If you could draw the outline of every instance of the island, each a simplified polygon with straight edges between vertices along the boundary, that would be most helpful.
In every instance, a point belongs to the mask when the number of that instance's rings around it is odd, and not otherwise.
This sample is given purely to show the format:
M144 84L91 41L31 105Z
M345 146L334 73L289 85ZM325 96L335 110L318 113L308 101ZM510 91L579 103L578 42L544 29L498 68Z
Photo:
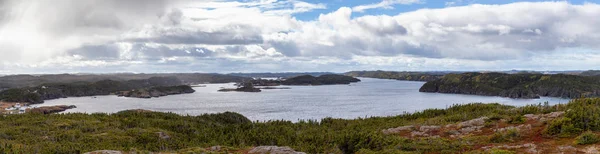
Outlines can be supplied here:
M220 92L259 92L263 91L258 88L256 88L252 82L242 82L244 83L239 83L237 88L226 88L218 90Z
M448 74L439 79L427 82L418 90L421 92L429 92L446 93L479 95L529 99L539 98L542 96L568 98L595 97L600 96L600 77L594 76L584 76L561 74L529 74L525 73L517 74L493 73L464 73L462 74Z
M356 82L360 82L360 79L348 76L343 75L331 74L326 74L316 77L309 75L302 75L289 78L285 79L260 79L260 78L247 81L241 83L237 83L238 87L236 88L224 88L217 91L222 92L261 92L261 89L292 89L288 87L277 87L283 85L292 85L303 86L310 85L314 86L323 85L348 84Z
M282 86L283 85L327 85L344 84L348 84L356 82L360 82L361 80L350 76L333 74L324 74L326 75L321 75L317 77L315 77L311 75L303 75L285 79L285 80L281 81Z

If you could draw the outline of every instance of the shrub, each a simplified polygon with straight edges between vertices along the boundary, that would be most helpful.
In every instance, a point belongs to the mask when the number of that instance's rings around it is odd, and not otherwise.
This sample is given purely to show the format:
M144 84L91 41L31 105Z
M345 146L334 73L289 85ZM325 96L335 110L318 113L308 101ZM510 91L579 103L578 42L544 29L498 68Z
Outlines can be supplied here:
M503 132L497 132L490 137L490 142L499 143L506 142L510 142L514 141L520 137L520 134L518 130L516 129L509 129Z
M496 149L492 149L490 152L490 154L515 154L515 152L510 151L506 150Z
M508 122L512 124L521 124L526 122L526 118L522 115L518 114L520 115L512 116L511 116Z
M558 135L560 137L569 137L579 133L583 130L579 128L576 128L571 119L566 117L556 119L551 122L550 123L543 131L543 134L550 136L554 136Z
M590 131L587 131L578 136L575 141L575 144L581 145L594 144L600 142L600 137L594 133Z

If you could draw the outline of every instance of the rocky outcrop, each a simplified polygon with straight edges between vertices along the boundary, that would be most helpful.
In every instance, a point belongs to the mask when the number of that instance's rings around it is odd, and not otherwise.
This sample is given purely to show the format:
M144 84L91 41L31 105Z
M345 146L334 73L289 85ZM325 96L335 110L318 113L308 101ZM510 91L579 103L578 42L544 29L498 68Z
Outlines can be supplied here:
M252 154L307 154L303 152L298 152L293 149L289 147L268 146L267 146L259 146L252 149L247 153Z
M62 112L66 110L76 108L76 106L74 105L57 105L59 106L55 106L39 107L33 108L28 111L29 112L34 113L49 114Z
M529 120L536 120L542 122L546 122L552 120L561 116L565 114L565 112L562 111L558 112L554 112L546 114L537 115L531 114L527 114L523 116Z
M390 128L388 129L382 130L382 133L387 134L395 134L399 133L403 131L409 131L414 129L415 127L412 125L408 125L410 126L402 126L394 128Z

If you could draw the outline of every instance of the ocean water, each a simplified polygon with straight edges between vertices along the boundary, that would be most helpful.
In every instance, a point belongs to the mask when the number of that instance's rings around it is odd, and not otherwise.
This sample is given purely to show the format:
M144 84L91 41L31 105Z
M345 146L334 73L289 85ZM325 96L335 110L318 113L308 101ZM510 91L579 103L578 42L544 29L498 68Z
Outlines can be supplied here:
M422 93L417 91L425 82L387 80L383 79L361 78L362 82L345 85L307 86L284 86L292 89L277 89L265 90L259 93L229 92L216 92L222 87L234 87L233 84L209 84L205 87L193 87L197 91L192 94L175 95L150 99L128 98L113 96L82 97L49 100L36 106L69 105L74 105L78 107L65 112L82 112L87 113L102 112L111 113L131 109L142 109L165 112L171 112L184 115L198 115L206 113L216 113L228 111L237 112L255 121L280 120L288 120L296 122L301 119L321 119L327 117L351 119L361 117L384 116L390 116L432 108L446 108L454 104L462 104L475 102L490 103L498 103L517 106L547 102L551 104L568 103L568 99L544 97L540 99L514 99L498 97L454 94Z

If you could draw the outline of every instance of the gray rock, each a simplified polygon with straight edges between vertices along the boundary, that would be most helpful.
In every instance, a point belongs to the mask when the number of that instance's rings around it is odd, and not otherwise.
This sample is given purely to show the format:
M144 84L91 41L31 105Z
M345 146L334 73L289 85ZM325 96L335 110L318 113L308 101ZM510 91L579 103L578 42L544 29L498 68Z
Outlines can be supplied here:
M475 126L483 126L485 124L485 120L490 119L487 117L481 117L479 118L470 120L462 122L458 124L458 128L472 127Z
M439 126L422 126L418 129L423 132L428 132L437 131L441 129L441 127Z
M83 154L122 154L124 153L120 151L110 150L96 150L98 151L87 152Z
M395 134L399 133L403 131L409 131L414 129L414 126L412 125L408 125L410 126L402 126L394 128L390 128L388 129L382 130L382 133L387 134Z
M247 153L252 154L307 154L303 152L298 152L289 147L267 146L259 146L254 148Z
M163 132L156 132L158 135L160 139L170 139L171 137L167 134Z

